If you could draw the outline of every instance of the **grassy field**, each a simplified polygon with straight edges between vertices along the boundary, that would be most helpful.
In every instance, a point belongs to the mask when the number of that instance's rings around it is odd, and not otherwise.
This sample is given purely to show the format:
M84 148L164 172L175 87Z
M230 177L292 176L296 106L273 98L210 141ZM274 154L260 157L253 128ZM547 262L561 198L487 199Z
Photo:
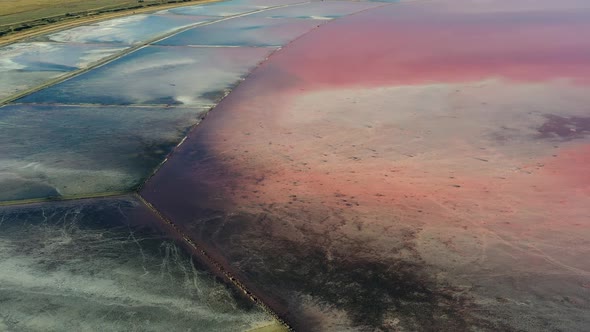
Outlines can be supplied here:
M48 26L69 24L69 22L94 20L99 16L119 16L119 14L129 14L133 11L144 11L152 9L156 6L172 6L196 0L0 0L0 42L8 36L19 35L30 30L38 30Z

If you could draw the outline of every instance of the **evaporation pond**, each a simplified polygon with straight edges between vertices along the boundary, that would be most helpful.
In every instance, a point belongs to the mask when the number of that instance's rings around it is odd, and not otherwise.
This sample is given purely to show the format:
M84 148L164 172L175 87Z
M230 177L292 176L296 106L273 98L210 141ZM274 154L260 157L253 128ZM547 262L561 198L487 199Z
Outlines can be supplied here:
M294 19L290 18L276 19L261 17L242 17L188 30L163 40L156 44L161 45L181 46L192 45L223 46L255 46L259 47L268 46L282 46L318 26L322 22L316 20Z
M207 109L199 108L65 106L26 105L7 105L0 109L0 201L127 191L139 185L181 140L192 125L198 123Z
M302 18L325 19L331 19L340 17L383 5L383 4L367 2L351 2L329 1L324 1L320 2L315 2L298 5L279 8L253 14L252 17L286 18Z
M47 103L113 104L117 105L132 104L185 105L210 105L218 101L230 89L273 50L269 48L201 48L149 46L94 70L23 98L18 102Z
M170 239L150 225L158 221L150 211L133 198L122 197L109 199L57 202L0 208L0 296L2 303L0 314L0 330L17 331L245 331L256 327L273 324L273 318L243 299L235 297L234 293L197 264Z
M58 32L42 37L43 40L47 40L59 42L82 43L98 43L121 44L130 45L149 40L184 27L213 20L208 18L189 16L165 15L149 15L141 14L119 18L78 27Z
M108 45L93 45L71 44L40 42L17 43L0 48L0 99L43 83L48 80L87 66L92 63L121 51L124 47Z

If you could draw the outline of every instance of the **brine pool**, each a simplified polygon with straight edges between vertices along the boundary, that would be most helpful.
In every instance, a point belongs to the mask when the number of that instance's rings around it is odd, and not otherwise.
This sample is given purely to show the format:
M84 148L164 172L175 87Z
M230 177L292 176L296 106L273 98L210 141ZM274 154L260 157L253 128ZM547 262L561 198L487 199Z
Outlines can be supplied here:
M581 331L590 325L590 208L590 118L589 105L590 43L582 32L590 30L590 4L582 0L552 1L476 2L465 0L383 2L244 0L176 8L83 26L0 48L0 138L0 329L32 331L92 330L253 331L293 329L299 331L533 331L546 330Z

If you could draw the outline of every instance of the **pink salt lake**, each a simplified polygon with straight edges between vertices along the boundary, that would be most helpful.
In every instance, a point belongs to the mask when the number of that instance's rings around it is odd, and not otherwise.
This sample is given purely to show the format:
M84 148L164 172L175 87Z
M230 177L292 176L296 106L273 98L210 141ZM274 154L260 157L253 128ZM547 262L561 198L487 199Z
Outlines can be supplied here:
M144 188L141 194L289 321L302 331L385 330L491 330L584 330L590 326L590 175L588 168L590 161L590 80L590 4L584 1L450 1L403 2L368 10L322 25L272 55L210 113Z

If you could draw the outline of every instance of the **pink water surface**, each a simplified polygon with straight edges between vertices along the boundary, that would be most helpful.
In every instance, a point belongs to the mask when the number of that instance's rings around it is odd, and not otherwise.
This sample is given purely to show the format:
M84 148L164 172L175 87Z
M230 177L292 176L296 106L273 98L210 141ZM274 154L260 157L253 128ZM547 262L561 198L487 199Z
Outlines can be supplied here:
M370 10L322 25L273 55L214 109L145 188L141 194L260 292L303 330L457 330L579 330L590 323L586 314L590 308L590 172L590 120L588 85L590 70L590 8L582 1L520 1L511 7L500 1L407 2Z

